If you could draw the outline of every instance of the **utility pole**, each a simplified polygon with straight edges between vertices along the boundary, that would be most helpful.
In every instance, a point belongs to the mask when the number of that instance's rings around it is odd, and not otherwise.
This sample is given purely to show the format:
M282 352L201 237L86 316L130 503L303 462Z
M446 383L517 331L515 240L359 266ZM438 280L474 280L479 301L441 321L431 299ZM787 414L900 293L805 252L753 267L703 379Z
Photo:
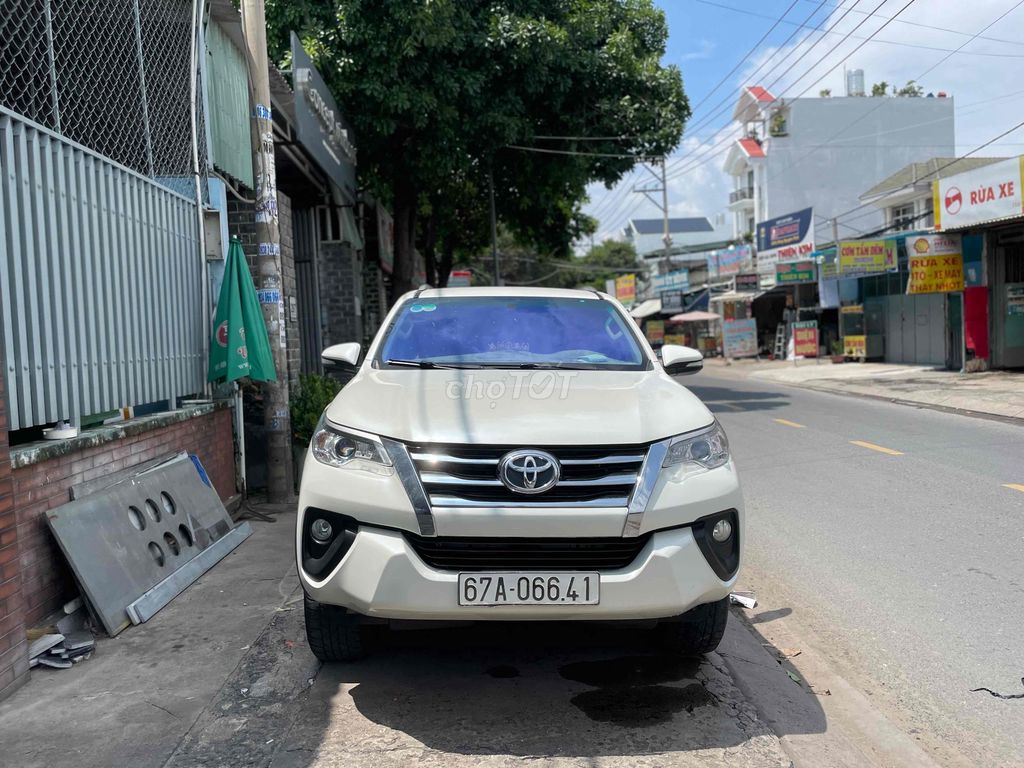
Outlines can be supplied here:
M488 178L489 184L490 221L491 231L491 244L494 275L493 282L495 287L502 285L500 274L500 263L497 245L497 232L496 211L494 187L493 174L493 170L489 170Z
M241 6L244 35L249 54L252 94L251 137L255 177L255 225L258 254L256 279L260 304L270 343L277 380L263 383L265 437L267 448L267 500L272 503L286 502L293 494L291 456L291 438L284 306L282 300L282 272L275 169L273 129L271 108L264 0L242 0Z
M667 192L666 169L666 159L664 154L661 159L661 181L663 224L664 265L667 270L671 270L671 251L672 241L669 229L669 213Z
M650 186L650 182L643 186L634 186L632 192L642 194L662 212L663 218L663 255L660 273L666 274L672 270L671 253L672 241L670 233L668 200L667 193L666 164L666 157L662 156L659 161L655 161L654 165L660 164L660 173L656 173L648 164L644 164L644 168L653 176L659 186ZM660 201L651 195L661 192Z

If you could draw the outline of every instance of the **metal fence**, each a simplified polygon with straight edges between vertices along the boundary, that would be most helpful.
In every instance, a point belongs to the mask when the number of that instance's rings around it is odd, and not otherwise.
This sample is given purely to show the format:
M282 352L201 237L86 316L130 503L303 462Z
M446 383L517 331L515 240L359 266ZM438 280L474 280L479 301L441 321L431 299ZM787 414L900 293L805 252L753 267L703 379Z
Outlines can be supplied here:
M0 105L188 196L194 196L191 64L195 5L187 0L0 0ZM196 89L196 136L199 143L200 179L206 179L206 133L200 83Z
M202 274L195 203L155 182L0 108L0 328L3 338L11 430L102 413L124 406L154 402L201 391L204 383Z

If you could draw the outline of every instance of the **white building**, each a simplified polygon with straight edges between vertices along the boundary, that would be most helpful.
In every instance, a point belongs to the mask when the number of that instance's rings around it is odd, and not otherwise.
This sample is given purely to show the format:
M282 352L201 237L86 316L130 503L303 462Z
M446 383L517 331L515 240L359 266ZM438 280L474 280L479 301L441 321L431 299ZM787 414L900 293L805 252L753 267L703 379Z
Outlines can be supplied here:
M838 97L779 99L758 85L742 89L733 115L745 131L729 150L723 168L734 179L728 207L732 214L732 236L738 239L754 232L755 223L814 207L814 242L832 241L832 217L838 217L839 238L850 238L881 228L885 222L882 210L870 209L855 216L838 216L860 206L860 196L880 180L923 158L955 155L953 98L944 97Z
M923 162L911 163L878 183L860 196L861 203L873 206L882 212L884 218L883 225L890 232L922 230L934 228L933 197L933 180L942 179L1001 161L1006 158L974 157L957 159L952 157L936 157Z

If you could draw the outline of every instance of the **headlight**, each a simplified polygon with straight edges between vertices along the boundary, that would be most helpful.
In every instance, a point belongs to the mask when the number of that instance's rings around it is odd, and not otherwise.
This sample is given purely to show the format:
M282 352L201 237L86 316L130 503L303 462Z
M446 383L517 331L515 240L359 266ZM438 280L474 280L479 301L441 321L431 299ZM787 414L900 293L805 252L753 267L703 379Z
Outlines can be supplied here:
M311 448L314 457L320 462L329 466L363 470L385 475L393 474L392 462L378 438L369 434L337 429L327 424L326 418L322 416L312 437Z
M674 438L670 444L662 467L667 467L682 464L691 464L708 469L719 467L728 462L729 458L728 440L723 429L716 420L710 427L695 433L691 433Z

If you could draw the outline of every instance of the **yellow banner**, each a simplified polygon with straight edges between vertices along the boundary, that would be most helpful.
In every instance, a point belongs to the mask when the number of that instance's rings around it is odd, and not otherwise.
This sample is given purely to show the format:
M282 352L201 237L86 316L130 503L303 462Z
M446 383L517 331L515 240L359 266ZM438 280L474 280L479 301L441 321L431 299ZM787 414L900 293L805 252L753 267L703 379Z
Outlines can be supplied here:
M686 337L684 334L665 334L663 338L666 345L685 345Z
M895 240L859 240L855 241L840 241L838 248L837 262L839 266L839 275L845 277L883 272L896 267L896 259L897 245Z
M635 302L636 292L636 274L625 274L617 277L615 281L615 290L616 298L623 304L628 306Z
M923 235L906 238L909 278L907 289L907 294L945 293L964 290L964 274L960 235Z
M665 336L665 325L664 321L658 320L648 320L645 326L647 340L652 343L663 343Z
M862 358L866 357L866 336L863 335L843 336L843 344L844 356Z

